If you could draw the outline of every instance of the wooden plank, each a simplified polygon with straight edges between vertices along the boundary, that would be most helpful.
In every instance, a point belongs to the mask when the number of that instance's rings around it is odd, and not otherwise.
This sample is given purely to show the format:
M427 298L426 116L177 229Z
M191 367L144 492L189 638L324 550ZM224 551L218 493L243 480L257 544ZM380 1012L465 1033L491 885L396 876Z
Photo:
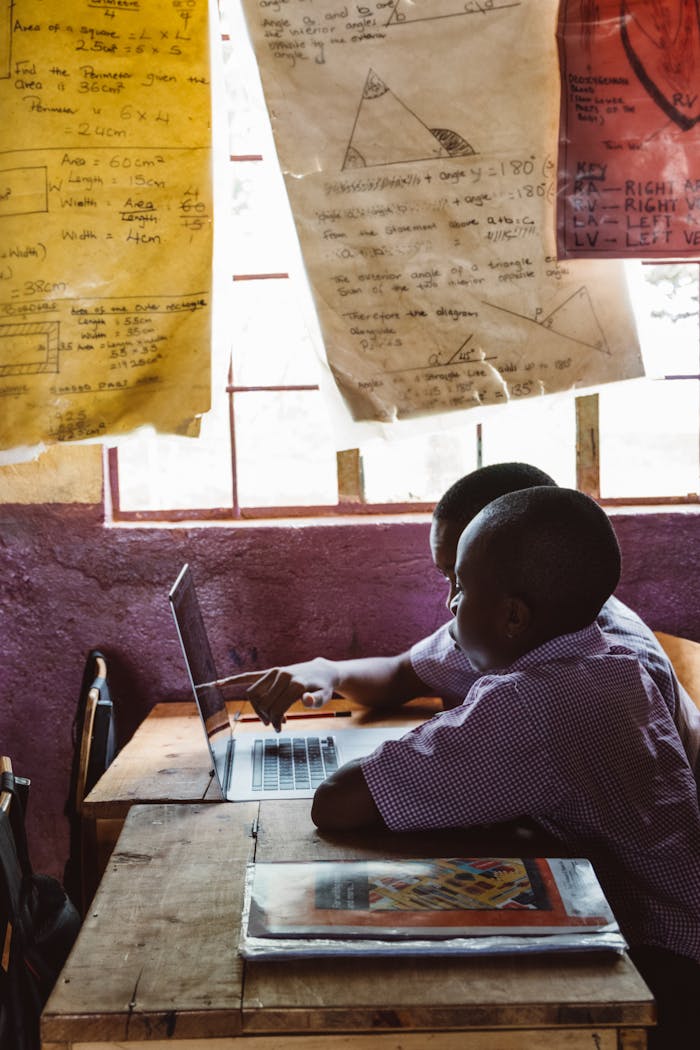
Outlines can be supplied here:
M256 856L257 861L284 860L288 861L378 858L417 858L435 856L552 856L555 846L561 856L561 847L551 838L508 825L502 825L493 829L425 831L413 833L391 833L384 828L368 829L334 834L330 832L319 833L310 819L310 800L287 800L282 806L272 801L260 803ZM289 834L289 827L294 827L294 835Z
M155 706L127 744L121 751L84 801L83 812L87 818L124 818L133 803L222 801L216 783L212 784L211 761L194 703L163 703Z
M631 1029L621 1029L619 1033L618 1050L646 1050L648 1043L648 1037L649 1033L647 1029L629 1028Z
M82 848L82 888L81 915L85 914L93 898L123 826L123 820L94 820L81 818Z
M167 1041L128 1043L129 1050L619 1050L617 1031L610 1029L569 1029L492 1032L484 1031L462 1032L380 1034L376 1033L333 1035L310 1034L266 1037L247 1037L243 1039ZM100 1043L77 1043L73 1050L114 1050L115 1044ZM623 1050L643 1050L644 1044L630 1045Z
M336 455L338 494L338 500L340 504L348 502L360 503L364 501L364 484L361 451L357 448L338 451Z
M612 955L596 958L585 956L561 958L543 956L448 959L364 959L361 966L352 959L316 960L297 960L280 981L280 963L247 963L244 982L243 1025L244 1034L299 1031L349 1031L527 1027L649 1025L655 1023L652 997L628 958Z
M280 980L281 962L247 962L244 979L243 1028L245 1034L296 1030L337 1032L388 1029L438 1029L478 1027L532 1027L565 1025L652 1025L655 1007L650 993L628 958L610 953L597 956L526 956L435 959L363 959L361 968L353 959L299 960L284 968L284 980ZM513 832L473 833L454 831L399 835L384 831L320 835L311 822L308 801L279 804L261 803L258 823L256 861L473 855L510 856L554 851L541 849L535 839L523 843Z
M655 632L656 637L669 658L679 680L695 703L700 709L700 643L661 632Z
M576 397L575 401L576 413L576 487L597 500L600 496L600 446L599 423L599 396L598 393Z
M112 1042L146 1039L236 1035L240 1030L242 962L237 952L245 865L254 852L251 830L258 808L256 802L234 805L179 805L133 807L74 948L42 1015L42 1037L48 1044L84 1040Z

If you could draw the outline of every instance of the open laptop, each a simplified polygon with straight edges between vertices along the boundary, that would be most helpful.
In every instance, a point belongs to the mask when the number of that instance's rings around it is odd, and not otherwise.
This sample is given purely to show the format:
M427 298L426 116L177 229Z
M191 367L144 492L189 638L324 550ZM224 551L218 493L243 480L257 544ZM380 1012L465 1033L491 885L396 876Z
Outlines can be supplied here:
M409 725L375 728L351 726L337 733L319 732L311 729L275 731L261 723L252 731L233 732L222 690L217 683L218 677L189 566L185 563L170 591L169 599L190 680L218 780L225 798L230 801L274 799L311 798L317 786L340 765L370 753L386 740L399 738L407 732Z

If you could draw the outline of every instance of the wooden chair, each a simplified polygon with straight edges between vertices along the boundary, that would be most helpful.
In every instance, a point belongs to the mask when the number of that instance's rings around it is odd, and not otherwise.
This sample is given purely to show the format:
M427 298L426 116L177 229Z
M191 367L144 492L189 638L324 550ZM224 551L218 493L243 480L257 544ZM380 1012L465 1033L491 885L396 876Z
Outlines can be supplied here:
M14 780L18 798L24 810L26 810L30 782L27 778L15 776ZM0 794L0 810L9 813L12 800L12 796L10 792L3 790ZM9 757L5 756L0 756L0 775L7 772L12 775L13 771L12 763Z
M91 683L86 693L82 714L82 725L80 734L75 792L75 810L81 813L83 800L92 789L111 762L115 754L114 735L114 716L113 705L107 683L107 666L105 658L100 652L93 650L88 657L88 665L94 665Z
M7 791L3 791L0 795L0 808L5 812L9 812L12 799L12 795ZM0 774L7 772L8 773L12 773L12 764L10 758L5 756L0 756Z
M70 793L66 806L66 812L71 822L71 850L64 874L64 883L75 904L84 915L97 887L97 871L105 868L99 857L99 845L96 841L93 822L84 822L82 818L84 800L112 761L116 752L113 705L107 681L107 662L103 653L96 649L90 651L86 660L81 690L73 726L74 740L74 751Z
M678 678L698 708L700 708L700 643L662 632L655 632L657 638L672 664Z

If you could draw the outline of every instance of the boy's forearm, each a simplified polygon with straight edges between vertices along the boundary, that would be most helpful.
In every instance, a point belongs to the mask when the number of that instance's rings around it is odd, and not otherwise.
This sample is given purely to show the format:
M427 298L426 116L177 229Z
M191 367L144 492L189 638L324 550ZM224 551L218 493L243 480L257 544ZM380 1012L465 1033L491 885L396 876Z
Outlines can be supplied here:
M428 689L412 669L409 653L406 652L392 657L372 657L340 661L332 661L335 693L368 707L390 707L397 706L427 693Z
M357 759L343 765L323 783L317 788L312 802L311 819L320 830L339 831L382 824L382 820L366 782L361 767L361 760Z

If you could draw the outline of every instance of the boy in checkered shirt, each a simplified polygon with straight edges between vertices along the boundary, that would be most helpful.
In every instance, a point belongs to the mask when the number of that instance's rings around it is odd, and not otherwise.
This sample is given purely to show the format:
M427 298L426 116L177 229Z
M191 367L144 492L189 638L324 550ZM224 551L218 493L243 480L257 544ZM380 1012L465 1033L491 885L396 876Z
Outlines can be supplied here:
M388 707L399 705L417 696L441 696L445 709L460 705L481 673L471 662L467 654L454 643L448 622L404 652L395 655L334 661L320 657L303 663L241 674L228 679L229 687L238 690L253 703L262 720L280 729L287 708L299 698L308 707L320 707L336 693L367 706ZM444 493L434 509L430 532L430 545L433 562L448 583L448 608L454 596L456 545L465 526L491 501L512 491L538 486L556 484L552 478L535 466L526 463L510 462L488 465L461 477ZM679 682L668 658L653 633L634 612L612 595L601 609L596 620L609 641L619 642L634 652L658 686L678 729L692 768L700 772L700 712Z
M463 702L362 759L345 765L316 790L311 817L320 829L339 830L381 824L394 831L479 826L526 818L560 843L564 853L589 857L641 970L659 1001L661 1038L673 1038L673 1048L694 1044L676 1041L679 1032L698 1032L697 1002L700 985L700 813L694 777L671 712L656 684L632 651L606 637L595 620L620 578L620 552L610 521L596 503L579 492L555 487L534 487L499 497L478 514L460 537L457 550L451 634L479 674Z

